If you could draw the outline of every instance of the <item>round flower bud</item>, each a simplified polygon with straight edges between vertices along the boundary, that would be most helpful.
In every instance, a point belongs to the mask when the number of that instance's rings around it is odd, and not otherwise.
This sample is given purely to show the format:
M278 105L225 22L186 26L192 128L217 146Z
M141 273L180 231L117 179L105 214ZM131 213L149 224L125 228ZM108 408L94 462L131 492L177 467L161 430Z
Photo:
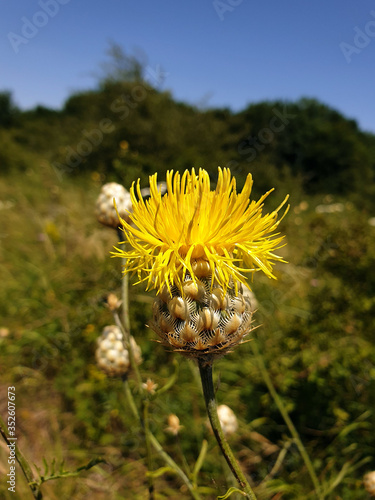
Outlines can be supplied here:
M371 471L373 472L370 472L365 475L363 480L364 486L366 490L370 495L375 497L375 471Z
M0 329L0 338L4 338L8 336L10 332L8 328L2 327Z
M234 285L225 291L218 283L212 273L207 276L202 276L194 282L189 271L186 271L182 286L182 295L177 286L163 287L153 303L153 321L149 324L159 336L162 342L188 357L203 358L212 360L223 355L236 345L242 342L243 338L251 331L252 311L253 301L250 297L251 291L242 284L236 292ZM206 261L201 260L202 269L205 270Z
M111 325L104 328L102 334L97 341L96 360L99 367L101 369L109 376L120 376L125 374L129 370L130 364L130 358L128 350L124 345L122 331L115 325ZM132 336L130 340L133 349L136 363L140 364L142 360L141 357L141 351L139 347Z
M129 214L132 210L132 206L130 194L122 185L113 182L103 185L102 187L96 203L96 216L99 222L110 227L117 228L121 225L114 205L114 198L120 216L126 221L129 222Z
M236 432L238 428L238 424L237 419L234 413L231 408L224 404L219 406L218 406L217 410L219 419L224 433L227 436Z
M107 306L111 311L115 311L121 307L122 301L118 299L116 295L112 293L109 293L107 297Z
M178 435L183 426L180 425L180 421L176 414L170 414L168 417L168 426L165 430L170 433L176 436Z

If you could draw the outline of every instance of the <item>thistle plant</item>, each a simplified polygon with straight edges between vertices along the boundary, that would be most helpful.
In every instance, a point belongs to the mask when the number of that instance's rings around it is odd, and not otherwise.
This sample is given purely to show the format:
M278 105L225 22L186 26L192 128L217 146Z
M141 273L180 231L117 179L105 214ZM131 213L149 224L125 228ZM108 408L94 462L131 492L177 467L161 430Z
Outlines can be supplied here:
M236 192L236 182L229 169L219 169L216 190L211 190L209 175L204 169L187 171L181 176L178 172L168 171L166 178L166 195L158 187L156 174L150 177L150 195L147 201L143 199L139 181L133 184L130 193L132 208L124 218L118 213L127 245L130 249L116 248L112 256L121 257L124 263L124 274L132 273L138 275L138 282L146 282L147 290L156 289L157 293L153 306L153 317L150 324L163 344L187 357L196 359L198 363L207 410L214 434L226 460L238 482L242 492L250 499L256 498L248 481L238 464L225 438L218 416L212 376L212 366L214 361L242 342L251 331L253 306L251 302L251 294L247 285L249 277L260 271L274 279L273 267L276 262L284 262L281 256L275 253L283 244L283 236L276 232L279 224L288 209L278 218L279 211L286 205L287 197L273 212L263 215L263 203L270 190L257 201L250 201L252 178L249 173L241 193Z

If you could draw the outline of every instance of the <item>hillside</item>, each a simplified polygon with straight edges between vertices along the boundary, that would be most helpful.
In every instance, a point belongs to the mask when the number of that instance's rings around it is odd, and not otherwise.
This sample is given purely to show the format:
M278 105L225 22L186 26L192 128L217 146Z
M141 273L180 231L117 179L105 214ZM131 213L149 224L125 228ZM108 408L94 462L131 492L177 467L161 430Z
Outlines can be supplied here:
M257 180L259 192L271 183L297 182L306 194L328 193L346 196L360 203L372 201L373 194L375 135L361 131L354 120L347 119L335 110L312 99L302 99L297 102L265 102L252 104L238 114L226 109L214 109L202 110L174 101L170 93L158 90L145 81L116 81L108 80L95 90L72 95L61 110L51 110L40 107L24 113L16 109L9 93L3 93L0 102L0 140L4 143L1 154L2 171L25 170L27 166L23 154L37 153L51 162L57 176L61 178L69 174L80 175L87 171L99 173L108 180L113 179L128 185L139 176L146 181L149 174L157 170L163 177L167 168L182 169L201 165L214 174L218 165L230 167L242 181L249 170Z
M310 475L266 382L267 373L291 417L329 499L358 500L367 498L362 486L362 475L375 467L374 429L375 351L373 334L375 327L375 238L374 215L375 135L361 131L356 123L325 104L309 99L255 103L237 114L227 109L199 109L178 101L139 75L137 80L106 80L96 89L72 95L60 111L40 107L27 111L18 110L8 92L0 95L0 266L2 281L0 292L0 414L6 418L6 386L16 386L19 445L32 464L64 460L69 471L99 456L107 461L77 477L48 482L41 487L46 499L144 499L147 492L145 450L141 427L130 412L120 380L106 378L95 364L96 339L104 327L114 321L105 303L108 292L122 293L120 265L109 254L118 239L117 232L97 223L93 209L102 184L116 180L127 188L139 177L143 188L154 171L162 181L168 169L205 168L215 181L218 165L230 167L241 189L248 171L254 175L254 200L274 186L265 208L272 211L289 192L291 208L279 228L288 238L282 253L289 264L276 266L277 282L257 275L251 285L259 303L252 342L242 345L216 364L217 399L233 408L239 421L239 431L230 438L236 455L257 489L260 498L291 499L314 498ZM208 442L208 451L198 477L203 499L215 498L232 485L225 466L218 459L218 448L208 430L195 364L179 357L180 372L174 384L156 399L150 399L151 429L179 466L191 472L205 438ZM142 379L152 378L161 388L175 370L173 359L178 357L154 342L156 335L145 327L152 314L152 295L141 285L131 288L130 320L132 331L142 350ZM169 471L154 478L159 499L192 498L178 477ZM0 491L7 498L26 500L31 495L19 470L17 495L8 493L2 481ZM178 438L165 432L168 414L177 414L183 427ZM0 472L7 474L7 447L0 443ZM131 375L128 382L139 404L135 377ZM159 455L154 457L154 470L165 465Z

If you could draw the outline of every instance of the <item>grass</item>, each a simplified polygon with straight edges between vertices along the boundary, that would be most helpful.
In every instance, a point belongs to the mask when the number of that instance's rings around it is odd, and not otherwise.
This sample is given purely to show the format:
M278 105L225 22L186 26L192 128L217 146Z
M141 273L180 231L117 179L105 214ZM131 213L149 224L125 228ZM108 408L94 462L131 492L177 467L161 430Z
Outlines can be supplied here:
M104 180L99 174L68 177L61 183L47 164L40 161L22 175L10 174L0 182L0 267L2 283L0 290L0 327L10 332L0 338L0 414L6 419L6 388L15 385L18 445L31 462L43 468L43 457L49 462L65 460L65 469L72 470L99 456L107 461L76 477L47 482L42 488L45 499L147 499L145 448L140 429L128 409L121 381L106 379L95 365L95 341L104 326L114 322L104 304L107 293L121 291L119 262L109 258L109 252L117 240L116 232L99 225L94 216L95 201ZM259 304L255 321L262 326L254 334L268 372L300 435L329 499L356 500L367 498L361 483L362 474L375 468L373 436L374 427L375 351L373 340L375 303L374 228L367 224L368 215L343 199L344 213L316 214L315 205L328 202L323 197L305 198L309 206L302 211L291 193L292 207L281 228L286 231L288 244L282 251L290 264L278 267L278 282L256 275L253 285ZM245 344L217 363L216 372L217 402L228 404L236 413L240 423L240 431L230 438L235 453L256 488L259 498L290 499L314 498L308 472L263 379L249 345ZM215 498L229 487L226 467L218 457L218 448L209 432L195 365L181 358L179 378L172 388L151 403L151 430L181 468L185 461L192 470L205 438L209 441L208 451L198 478L205 499ZM131 289L130 319L133 333L143 352L142 374L162 386L173 372L173 355L154 342L155 336L145 326L151 314L151 296L139 286ZM155 478L156 499L187 499L191 496L175 475L168 473ZM7 491L5 481L0 481L0 493L6 499L31 499L27 485L18 470L16 495ZM166 433L167 415L176 413L184 427L178 441ZM8 471L6 444L0 442L0 472L2 479ZM164 463L156 457L155 469ZM373 461L360 465L367 456ZM336 481L335 490L327 492Z

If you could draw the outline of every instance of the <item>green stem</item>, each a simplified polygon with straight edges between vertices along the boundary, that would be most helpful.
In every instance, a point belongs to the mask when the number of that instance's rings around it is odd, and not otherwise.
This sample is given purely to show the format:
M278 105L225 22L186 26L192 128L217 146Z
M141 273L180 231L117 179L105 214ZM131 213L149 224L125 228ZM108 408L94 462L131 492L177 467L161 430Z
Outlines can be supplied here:
M130 337L130 328L129 307L129 294L128 290L129 286L129 277L127 273L122 277L122 317L124 328L127 334L127 338ZM117 231L120 242L123 238L123 234L122 231L118 227ZM126 265L127 259L124 257L122 260L123 267ZM123 241L124 250L127 250L127 242Z
M132 394L130 388L129 383L127 378L124 378L124 383L125 393L129 407L130 407L135 418L141 423L141 419Z
M194 500L201 500L200 496L194 488L192 484L187 476L171 457L165 452L161 445L154 436L148 428L148 438L149 442L155 450L171 468L173 468L177 474L185 484L189 490ZM135 417L143 428L143 423L136 406L127 380L124 381L125 390L125 394L129 405Z
M128 334L129 338L130 336L130 329L129 306L129 275L125 274L122 279L122 304L123 322L125 329ZM123 262L124 266L126 264L126 260L124 257Z
M138 367L135 361L134 350L132 345L130 341L131 337L130 321L129 312L129 277L127 273L122 278L121 294L122 293L121 300L122 298L122 323L117 311L113 311L115 321L117 325L121 330L124 336L125 341L126 341L129 354L130 361L130 365L135 375L138 387L139 392L142 393L143 391L142 381ZM124 267L126 263L126 258L123 258L122 262ZM122 236L120 229L118 232L120 240ZM126 241L124 244L124 248L126 251Z
M182 480L186 485L190 493L195 500L201 500L201 498L197 491L194 488L192 484L184 472L180 468L176 463L164 450L161 445L154 436L154 435L150 433L149 437L152 445L156 451L170 467L174 469L176 473Z
M198 362L201 378L203 390L207 411L215 437L228 464L233 474L237 480L240 486L246 494L248 499L252 500L256 500L256 497L252 489L240 467L223 433L217 412L217 407L213 384L212 371L212 363L199 359Z
M185 472L191 477L191 471L189 465L187 461L184 453L182 447L180 437L178 432L177 435L175 437L176 444L178 449Z
M275 463L272 468L270 472L264 478L261 483L266 483L267 481L272 479L277 473L282 465L285 458L289 449L293 442L293 440L290 440L285 443L284 443L283 447L279 453Z
M112 311L115 322L121 331L124 337L129 354L130 364L131 369L134 372L139 392L143 394L143 390L142 380L138 366L135 359L134 350L131 342L130 341L130 336L124 327L116 310Z
M325 496L321 491L321 489L319 481L309 456L291 419L283 402L277 392L272 382L262 356L259 351L256 341L254 340L251 344L254 353L257 359L258 364L265 383L280 412L298 448L309 474L317 495L320 500L324 500Z
M145 439L146 444L147 460L147 467L150 472L153 470L152 457L150 441L149 413L149 400L145 399L143 402L143 419ZM154 490L153 479L151 475L149 475L148 478L149 500L154 500Z
M15 447L15 457L27 481L33 495L36 500L42 500L42 494L39 489L39 487L36 483L31 470L30 466L25 458L19 450L17 444ZM4 440L8 446L15 443L14 441L10 441L7 431L7 428L0 415L0 432Z

